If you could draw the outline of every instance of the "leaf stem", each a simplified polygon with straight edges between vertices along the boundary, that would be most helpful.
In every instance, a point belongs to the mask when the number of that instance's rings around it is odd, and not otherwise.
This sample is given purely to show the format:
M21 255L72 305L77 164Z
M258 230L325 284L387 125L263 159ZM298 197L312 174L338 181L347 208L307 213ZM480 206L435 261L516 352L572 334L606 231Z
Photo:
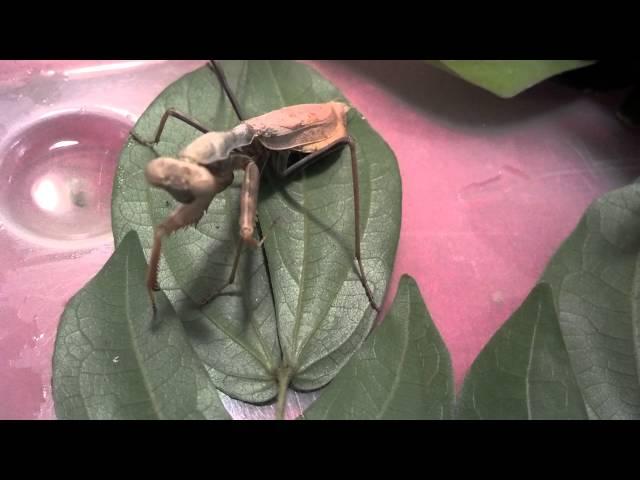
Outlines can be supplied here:
M287 394L289 383L291 376L291 369L287 366L283 366L278 369L278 382L279 386L278 393L276 408L276 420L284 420L284 416L286 404Z

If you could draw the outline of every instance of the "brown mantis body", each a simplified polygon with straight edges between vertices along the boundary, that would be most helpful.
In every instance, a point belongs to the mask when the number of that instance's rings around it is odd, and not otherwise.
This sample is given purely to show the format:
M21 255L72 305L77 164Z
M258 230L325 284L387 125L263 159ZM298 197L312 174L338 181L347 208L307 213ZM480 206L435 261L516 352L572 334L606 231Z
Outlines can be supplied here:
M362 283L372 307L379 312L368 285L361 259L360 244L359 185L355 144L348 134L346 117L349 107L341 102L289 106L243 121L237 102L228 87L223 73L214 60L209 63L217 75L241 122L230 131L212 132L186 116L172 109L166 111L159 124L153 144L157 143L170 116L179 119L204 133L179 153L178 158L161 157L151 161L146 167L145 174L149 184L165 190L181 203L168 218L155 227L153 244L147 277L147 285L155 314L156 309L153 291L158 290L157 277L162 239L181 228L197 224L215 196L230 186L236 170L244 170L240 201L240 238L231 273L227 282L203 303L208 302L216 293L233 283L243 244L255 247L262 245L254 237L261 168L269 160L280 177L292 175L318 160L326 153L341 146L348 145L351 153L355 225L355 254ZM308 154L292 165L288 165L288 154L292 151ZM144 144L148 143L133 135L136 140Z

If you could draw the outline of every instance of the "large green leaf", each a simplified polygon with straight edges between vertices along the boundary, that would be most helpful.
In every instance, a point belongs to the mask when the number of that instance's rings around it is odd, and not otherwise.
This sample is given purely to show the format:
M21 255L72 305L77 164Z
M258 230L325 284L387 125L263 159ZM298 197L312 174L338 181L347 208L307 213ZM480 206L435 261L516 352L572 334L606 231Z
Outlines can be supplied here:
M357 274L353 252L354 235L353 198L348 148L341 150L309 168L298 177L276 182L267 168L260 190L259 218L266 238L264 249L243 253L236 284L202 308L196 304L224 283L230 271L238 235L239 189L242 173L237 174L235 184L217 197L198 226L177 232L164 243L159 282L184 321L193 346L206 364L216 386L230 396L249 402L269 402L278 392L278 373L288 366L293 387L300 390L316 389L328 383L362 343L375 318ZM392 151L353 108L349 115L349 132L356 139L360 184L363 263L377 303L383 299L395 255L401 215L401 188L398 168ZM300 63L284 61L222 61L231 89L236 92L245 115L254 116L291 104L321 102L342 99L340 93L318 74ZM130 139L121 156L115 182L112 213L114 232L117 244L130 229L138 232L147 256L152 243L152 226L160 222L176 206L166 193L149 187L142 176L145 165L157 155L153 150ZM213 130L228 129L238 122L213 72L205 67L183 77L164 91L144 113L134 128L138 136L151 140L163 112L172 107L192 117ZM171 118L155 151L173 157L200 133Z
M543 279L552 285L555 304L559 313L560 325L575 374L591 418L608 419L640 419L640 322L639 305L640 277L638 265L640 257L640 184L635 183L604 195L591 205L575 230L556 253L546 270Z
M485 89L503 98L510 98L540 82L548 78L570 70L584 67L593 64L593 61L575 60L441 60L428 62L469 82Z
M585 406L569 361L569 357L561 335L550 289L547 284L539 284L530 294L523 304L491 339L476 359L466 378L457 408L457 417L464 419L587 419Z
M320 397L303 416L307 419L445 419L451 417L454 392L451 363L449 354L425 306L417 286L412 278L405 275L401 280L393 305L382 325L377 328L331 383L323 391Z
M145 285L145 260L137 235L133 231L124 238L111 258L97 275L67 305L58 330L53 363L53 393L57 417L61 419L222 419L229 418L202 363L191 346L180 320L176 317L164 296L158 295L164 314L161 322L152 324L151 308Z

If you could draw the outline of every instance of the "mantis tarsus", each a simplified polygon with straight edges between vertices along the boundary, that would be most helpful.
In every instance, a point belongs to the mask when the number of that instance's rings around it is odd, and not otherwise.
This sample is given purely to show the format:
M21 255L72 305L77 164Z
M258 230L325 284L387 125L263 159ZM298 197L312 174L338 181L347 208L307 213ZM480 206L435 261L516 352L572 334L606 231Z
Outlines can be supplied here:
M132 134L136 141L151 146L159 142L167 121L171 116L204 133L179 153L178 158L160 157L150 161L145 170L147 182L168 192L181 204L162 222L156 226L147 277L147 285L155 316L156 308L153 291L158 290L157 279L162 239L181 228L197 224L215 196L230 186L236 170L244 170L240 200L240 236L231 273L226 283L205 300L203 305L234 281L243 245L260 246L263 240L257 241L254 236L261 171L260 167L270 162L279 178L291 176L319 160L330 151L345 146L350 148L354 199L355 235L355 256L361 281L372 308L379 311L368 284L361 258L360 237L360 205L358 171L355 141L348 135L346 115L350 107L340 102L293 105L248 119L244 116L219 64L212 60L208 65L214 71L240 122L237 126L227 131L211 131L195 120L173 109L167 110L162 116L153 141L147 142ZM289 152L299 152L307 155L289 165Z

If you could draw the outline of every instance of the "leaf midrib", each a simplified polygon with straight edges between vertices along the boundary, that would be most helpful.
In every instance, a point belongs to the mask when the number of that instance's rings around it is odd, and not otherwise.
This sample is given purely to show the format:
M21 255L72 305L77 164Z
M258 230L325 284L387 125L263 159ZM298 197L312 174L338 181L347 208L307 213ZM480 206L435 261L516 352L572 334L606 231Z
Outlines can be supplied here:
M388 395L379 412L376 416L376 419L380 419L386 412L394 397L400 383L401 371L406 360L406 356L408 349L412 318L411 292L408 288L405 294L408 306L407 315L408 321L406 322L404 330L404 340L399 362L395 372L395 376ZM391 318L387 320L394 320Z
M632 339L635 346L634 350L634 354L636 362L636 375L640 384L640 319L638 309L638 304L640 293L640 255L636 255L635 270L634 274L631 301L631 313L632 335Z
M538 300L536 318L534 322L532 335L531 346L529 350L528 362L526 372L526 377L525 390L527 409L528 418L529 420L533 419L531 400L530 391L530 380L532 364L533 364L534 351L537 338L537 329L540 321L541 315L542 303Z
M295 359L299 358L301 352L298 351L298 346L302 347L304 345L299 345L298 340L302 314L302 307L304 295L306 291L305 284L306 284L305 279L308 253L309 251L308 244L309 246L308 220L307 216L303 214L303 254L300 274L298 294L295 317L294 320L293 350ZM306 204L306 193L306 172L302 173L303 180L301 183L304 204ZM294 359L286 359L290 362ZM292 365L293 367L297 367L297 365Z
M304 291L304 279L306 266L308 235L306 217L303 222L303 236L304 246L303 259L300 276L298 296L294 320L293 349L293 357L297 359L299 356L297 349L297 341L299 333L302 302ZM282 106L286 106L286 102L282 90L273 70L273 66L271 62L267 62L266 65L272 81ZM278 312L276 305L276 296L271 284L270 286L271 294L274 305L275 319L277 325L279 323ZM281 346L281 355L287 364L294 368L298 365L292 365L293 358L284 358L285 352ZM304 183L305 173L302 173L303 179L302 185L303 193L303 197L306 201L306 191ZM267 256L266 250L262 249L265 260ZM282 346L282 339L279 338L280 344ZM277 333L280 338L280 328Z
M129 280L131 272L129 268L129 261L131 252L129 248L125 256L125 310L127 327L135 359L139 366L140 375L142 379L144 387L148 394L150 402L155 413L159 419L165 419L147 376L138 346L135 340L134 330L132 322L132 315L130 309L130 303Z

